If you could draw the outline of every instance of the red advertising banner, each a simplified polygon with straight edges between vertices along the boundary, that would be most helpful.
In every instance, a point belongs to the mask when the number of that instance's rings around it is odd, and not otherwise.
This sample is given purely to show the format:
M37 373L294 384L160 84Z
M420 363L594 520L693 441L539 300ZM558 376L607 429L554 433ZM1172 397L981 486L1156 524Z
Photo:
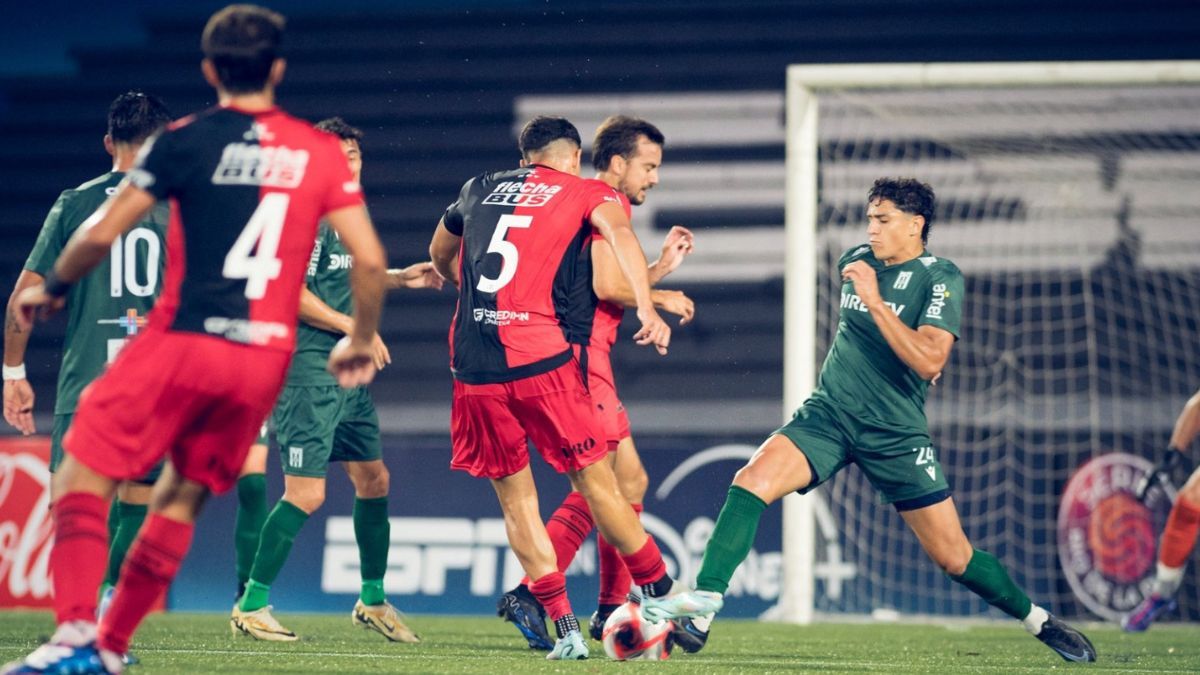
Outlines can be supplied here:
M52 606L52 590L49 562L53 531L49 508L49 468L50 442L47 436L31 437L0 437L0 608L48 608Z

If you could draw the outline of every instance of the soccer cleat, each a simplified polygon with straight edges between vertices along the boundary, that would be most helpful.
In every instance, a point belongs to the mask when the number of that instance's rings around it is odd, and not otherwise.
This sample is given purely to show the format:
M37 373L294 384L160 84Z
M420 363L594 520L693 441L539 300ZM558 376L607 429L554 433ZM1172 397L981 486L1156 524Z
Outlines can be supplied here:
M550 638L545 625L545 610L526 586L519 586L501 596L497 604L497 615L505 620L513 623L527 641L531 649L550 651L555 649L556 645Z
M558 640L546 658L550 660L579 660L588 659L589 651L580 631L576 630L571 630Z
M705 615L699 622L689 616L672 620L672 635L675 643L687 653L695 653L700 651L705 645L709 635L708 627L713 617L712 615ZM702 629L699 624L703 624L706 628Z
M272 607L268 606L249 612L243 612L235 604L230 620L231 630L234 635L244 634L263 641L281 641L290 642L298 639L295 633L283 627L271 614Z
M1173 598L1164 597L1157 593L1153 593L1148 596L1137 606L1133 612L1123 617L1121 623L1122 628L1127 632L1142 632L1148 629L1153 622L1166 613L1176 609L1177 603Z
M1061 656L1064 660L1074 662L1094 662L1097 656L1094 646L1082 633L1051 615L1046 619L1036 637Z
M115 675L122 672L123 664L120 655L110 652L98 650L93 642L80 646L73 646L50 643L45 644L32 652L22 661L6 664L2 672L6 675L39 674L56 675Z
M723 606L722 594L700 590L677 593L660 598L647 597L642 602L642 614L648 621L659 621L688 617L693 617L717 613Z
M599 609L591 615L588 626L588 632L590 637L594 640L599 641L603 641L603 634L604 626L609 616L611 615L611 611L601 614Z
M357 626L377 632L393 642L419 643L421 638L406 625L401 614L388 601L378 605L366 605L359 599L352 612L352 623Z

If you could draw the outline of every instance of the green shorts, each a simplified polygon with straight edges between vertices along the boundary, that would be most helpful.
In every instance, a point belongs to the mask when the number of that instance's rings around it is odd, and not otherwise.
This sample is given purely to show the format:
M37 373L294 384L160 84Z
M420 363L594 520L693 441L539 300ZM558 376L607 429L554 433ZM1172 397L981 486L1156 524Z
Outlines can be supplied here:
M882 427L852 416L824 399L810 397L796 412L791 420L775 432L786 437L804 453L814 473L812 482L798 492L807 493L832 477L841 469L851 463L857 464L880 495L882 504L896 503L901 510L937 503L949 495L949 486L928 433L903 432Z
M368 390L364 388L346 390L336 386L285 387L272 413L271 420L285 475L325 478L330 461L368 461L380 459L382 455L378 417Z
M63 414L56 414L54 418L51 436L51 451L49 467L50 472L54 473L63 460L65 452L62 444L66 433L70 426L73 418L73 412ZM146 475L132 482L147 485L153 485L161 474L165 463L165 458L159 461Z

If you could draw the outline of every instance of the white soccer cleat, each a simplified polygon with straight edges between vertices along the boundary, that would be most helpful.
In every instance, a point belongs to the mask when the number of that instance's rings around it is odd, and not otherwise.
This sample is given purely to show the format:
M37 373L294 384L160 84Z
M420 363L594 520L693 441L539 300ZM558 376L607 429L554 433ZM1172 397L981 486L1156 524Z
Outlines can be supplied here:
M407 626L403 619L403 615L390 603L386 601L379 605L366 605L359 599L352 612L352 623L357 626L377 632L393 642L419 643L422 639Z
M647 620L655 622L665 620L714 614L723 607L723 596L718 592L698 591L686 591L660 598L645 597L642 602L642 614Z
M272 607L268 606L249 612L243 612L235 604L230 620L231 630L234 635L244 634L263 641L277 641L290 642L298 639L295 633L282 626L271 614Z
M580 630L571 630L556 642L553 650L545 657L549 660L583 660L588 658L590 652Z

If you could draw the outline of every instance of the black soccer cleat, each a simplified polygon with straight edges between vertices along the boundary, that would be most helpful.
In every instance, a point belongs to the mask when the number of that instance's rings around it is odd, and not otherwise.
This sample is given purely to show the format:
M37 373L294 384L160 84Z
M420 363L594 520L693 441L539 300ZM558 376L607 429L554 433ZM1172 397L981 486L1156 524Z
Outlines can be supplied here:
M506 593L497 601L497 615L505 620L513 623L527 641L530 649L549 651L554 650L555 642L548 634L545 623L546 613L541 604L523 584Z
M672 635L675 644L689 654L699 652L706 644L709 634L709 630L701 630L689 616L672 620Z
M1067 624L1050 615L1043 625L1036 637L1061 656L1064 660L1072 662L1095 662L1097 657L1096 651L1090 640L1080 632Z
M611 611L602 613L598 610L591 615L588 626L588 634L594 640L599 641L603 641L603 633L605 624L608 618L611 614Z

